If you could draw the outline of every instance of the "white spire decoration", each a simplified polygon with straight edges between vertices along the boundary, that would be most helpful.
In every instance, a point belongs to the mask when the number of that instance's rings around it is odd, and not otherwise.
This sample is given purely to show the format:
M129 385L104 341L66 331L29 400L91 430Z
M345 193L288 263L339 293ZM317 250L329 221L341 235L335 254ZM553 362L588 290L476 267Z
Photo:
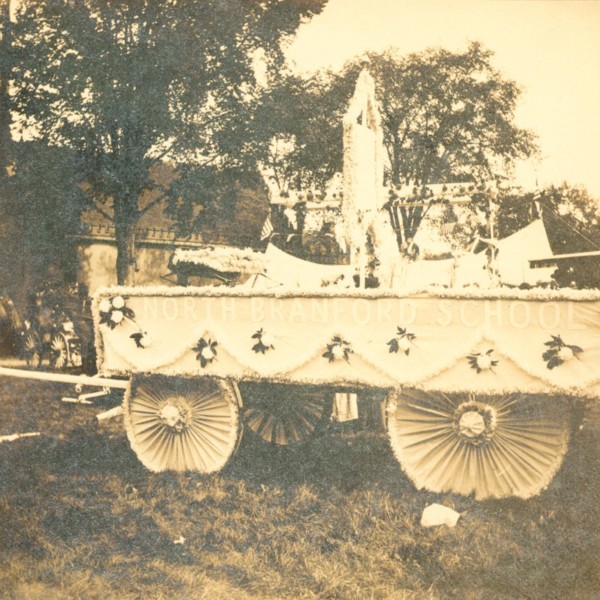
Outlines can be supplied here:
M360 73L356 86L355 91L343 120L344 138L344 165L343 169L344 195L342 206L342 215L348 231L348 238L352 247L358 251L358 260L361 271L361 280L364 280L364 264L366 260L365 250L366 232L377 211L384 204L383 183L383 134L375 97L375 83L369 72L365 69Z

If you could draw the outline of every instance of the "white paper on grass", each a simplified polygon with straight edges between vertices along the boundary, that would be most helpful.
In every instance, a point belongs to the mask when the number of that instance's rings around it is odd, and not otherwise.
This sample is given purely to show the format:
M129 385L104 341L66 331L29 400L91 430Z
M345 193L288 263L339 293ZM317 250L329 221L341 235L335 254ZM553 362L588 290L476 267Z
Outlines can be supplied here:
M443 525L447 525L449 527L455 527L460 516L460 513L440 504L435 503L426 507L423 512L421 520L421 527L431 527Z

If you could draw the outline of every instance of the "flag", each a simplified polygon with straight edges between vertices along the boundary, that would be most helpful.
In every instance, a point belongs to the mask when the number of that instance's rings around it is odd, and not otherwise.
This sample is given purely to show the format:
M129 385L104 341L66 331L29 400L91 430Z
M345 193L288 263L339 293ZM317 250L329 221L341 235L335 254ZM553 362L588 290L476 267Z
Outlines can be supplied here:
M271 238L270 237L274 231L271 220L270 215L268 215L262 227L260 240L262 241L266 239Z
M536 189L536 190L533 197L533 205L532 209L535 208L535 212L532 216L536 218L541 218L542 216L542 204L541 206L542 195L539 190Z
M443 223L440 228L442 235L451 235L455 230L457 226L457 222L451 222L447 223Z

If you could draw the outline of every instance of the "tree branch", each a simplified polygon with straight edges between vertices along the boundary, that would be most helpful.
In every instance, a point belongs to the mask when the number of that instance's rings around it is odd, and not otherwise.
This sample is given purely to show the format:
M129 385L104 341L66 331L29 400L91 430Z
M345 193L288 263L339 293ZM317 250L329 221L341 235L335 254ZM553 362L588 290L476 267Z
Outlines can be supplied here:
M95 210L97 212L107 220L110 222L114 222L114 216L112 216L107 212L99 206L97 201L94 197L87 196L91 210Z
M166 199L166 195L164 193L150 202L144 207L140 209L138 209L138 213L140 217L145 214L154 207L158 205Z

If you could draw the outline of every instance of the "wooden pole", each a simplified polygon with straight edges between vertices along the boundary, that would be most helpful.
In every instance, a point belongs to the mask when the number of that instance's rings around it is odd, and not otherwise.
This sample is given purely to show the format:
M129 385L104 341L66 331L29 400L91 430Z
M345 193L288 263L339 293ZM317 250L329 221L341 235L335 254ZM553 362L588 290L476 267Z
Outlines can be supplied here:
M9 368L4 367L0 367L0 376L37 380L49 382L68 383L99 387L106 387L120 389L128 389L129 385L129 380L121 380L108 378L84 376L73 375L57 373L50 373Z
M488 200L489 214L489 227L490 237L492 244L490 248L491 254L490 260L491 280L493 285L495 286L497 282L496 277L496 268L495 270L496 262L496 246L495 242L494 213L494 208L492 199L491 194Z
M359 249L359 285L360 289L365 289L366 285L366 250L364 238Z

